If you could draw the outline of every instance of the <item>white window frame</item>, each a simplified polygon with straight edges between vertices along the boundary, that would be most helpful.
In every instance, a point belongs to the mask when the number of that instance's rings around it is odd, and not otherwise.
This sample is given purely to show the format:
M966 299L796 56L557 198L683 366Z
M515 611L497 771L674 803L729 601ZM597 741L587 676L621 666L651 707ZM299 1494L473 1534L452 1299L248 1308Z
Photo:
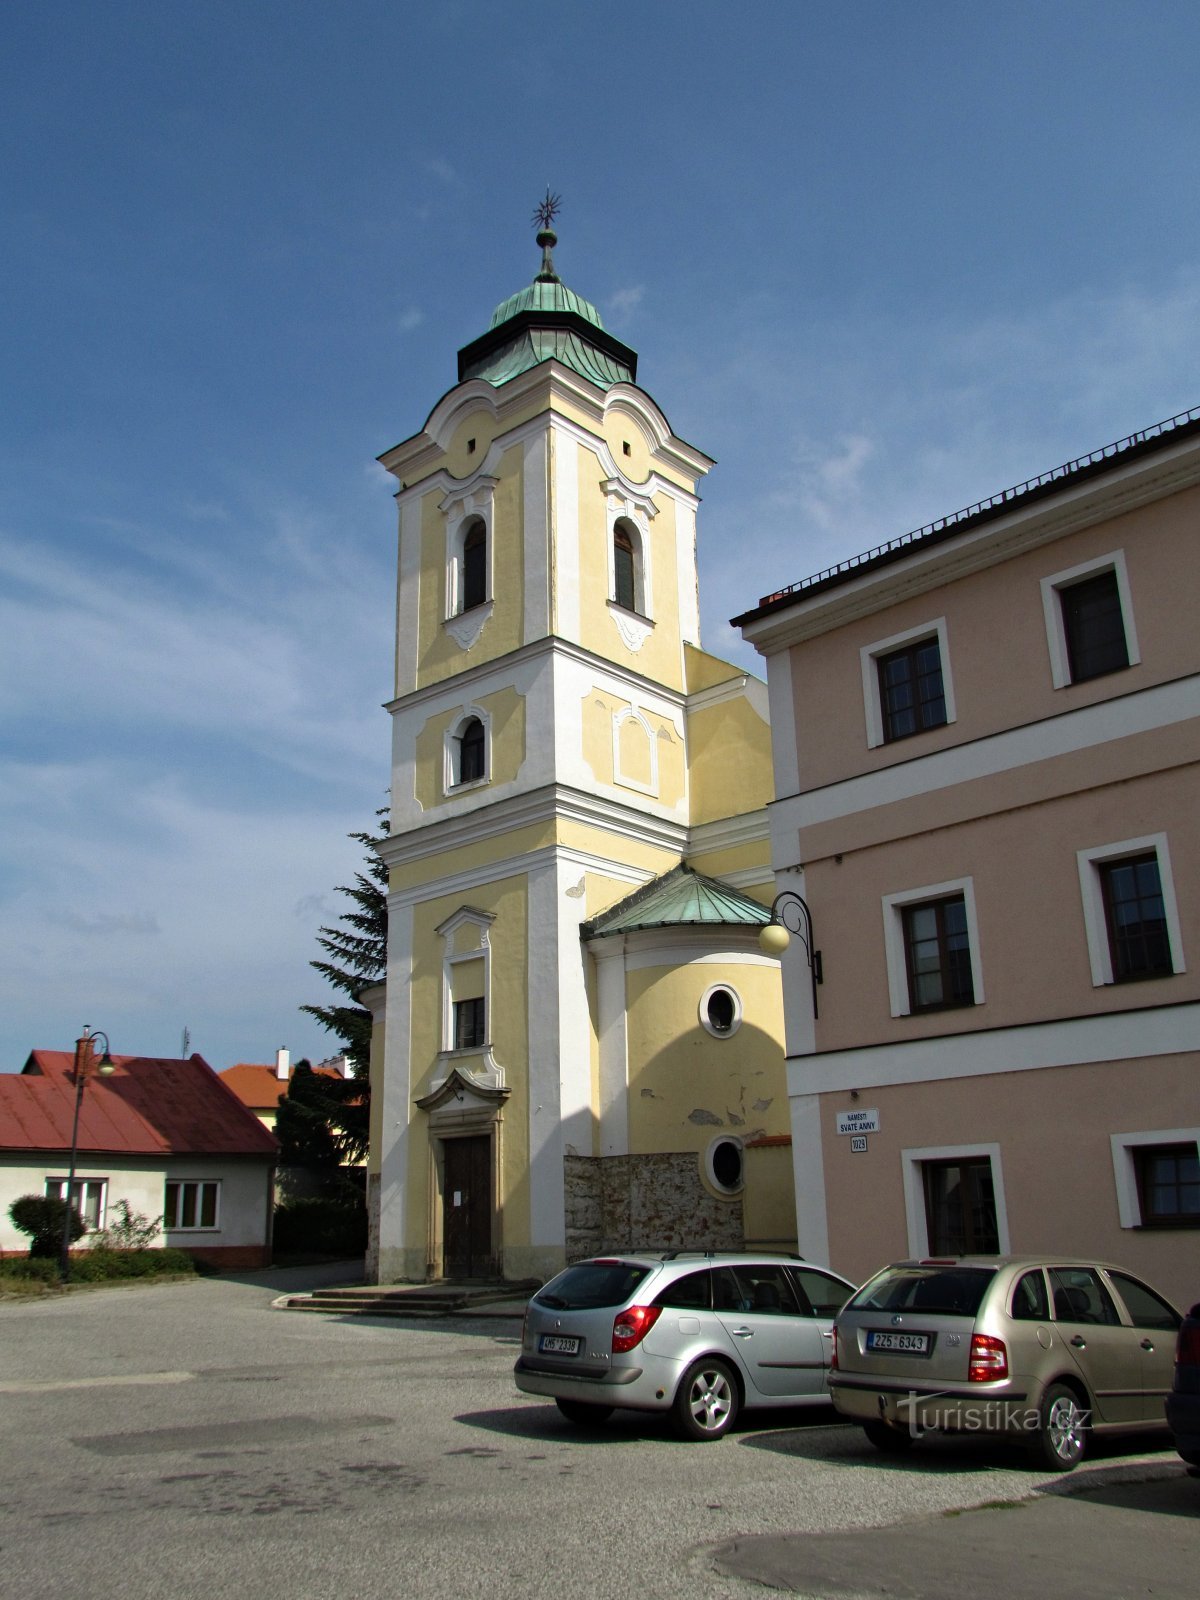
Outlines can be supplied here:
M1173 972L1180 975L1186 971L1181 931L1166 833L1159 833L1077 851L1083 913L1093 986L1098 988L1113 985L1114 978L1100 867L1107 861L1121 857L1156 854Z
M701 1025L710 1036L723 1041L732 1038L740 1028L743 1016L741 997L731 984L723 981L710 985L704 992L699 1003L698 1014ZM728 993L733 1005L733 1013L730 1027L722 1032L713 1026L708 1014L708 1006L713 995L718 992Z
M81 1192L86 1201L87 1190L94 1186L100 1187L97 1212L98 1219L95 1224L87 1223L90 1232L106 1227L106 1220L109 1177L83 1176L76 1174L73 1186L76 1192ZM68 1184L68 1174L46 1176L44 1187L47 1198L65 1198ZM87 1222L83 1205L77 1205L77 1209Z
M1053 688L1060 689L1070 687L1075 681L1071 675L1061 600L1061 592L1091 577L1111 570L1115 575L1126 643L1129 666L1139 664L1141 659L1133 613L1124 550L1117 550L1040 579Z
M1146 1146L1162 1146L1195 1143L1200 1153L1200 1127L1193 1127L1110 1134L1110 1138L1119 1223L1122 1230L1144 1227L1137 1176L1135 1151Z
M222 1181L218 1179L185 1178L168 1176L164 1179L162 1228L164 1233L215 1233L221 1230ZM214 1222L210 1224L184 1224L176 1220L182 1209L182 1191L189 1186L195 1187L198 1192L209 1186L215 1190ZM178 1189L176 1219L167 1214L167 1189L173 1185ZM197 1214L203 1214L202 1193L197 1193Z
M493 1024L491 993L491 959L490 928L495 919L493 915L471 907L463 907L434 931L443 939L442 982L442 1053L448 1055L476 1054L489 1048ZM453 994L453 972L458 965L483 960L483 988L485 1035L485 1044L459 1052L455 1045L455 1020ZM454 935L465 923L479 928L479 942L477 948L454 952Z
M461 793L485 786L491 781L491 759L492 731L490 715L481 706L469 705L448 726L444 739L443 793L447 796ZM473 720L479 721L484 729L483 776L464 783L460 781L461 736L467 724Z
M970 952L974 1006L982 1005L985 1001L978 926L972 877L965 877L942 883L899 892L882 897L885 949L888 978L890 1011L893 1018L913 1015L909 987L903 923L903 909L911 905L963 896Z
M861 647L860 655L867 740L867 747L873 749L888 743L897 744L905 741L887 741L885 737L878 665L880 658L926 639L936 638L938 642L947 725L956 722L956 707L949 655L947 622L944 615L916 627ZM931 733L936 729L920 730Z
M930 1255L923 1168L926 1163L987 1158L990 1164L997 1219L999 1254L1008 1255L1011 1249L1000 1147L997 1143L902 1149L901 1156L909 1257L922 1258Z

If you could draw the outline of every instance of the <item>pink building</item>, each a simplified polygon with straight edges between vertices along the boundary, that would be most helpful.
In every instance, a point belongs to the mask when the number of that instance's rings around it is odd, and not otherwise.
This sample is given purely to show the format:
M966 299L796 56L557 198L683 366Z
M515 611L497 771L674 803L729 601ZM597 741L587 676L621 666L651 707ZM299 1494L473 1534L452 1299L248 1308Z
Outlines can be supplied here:
M810 907L823 982L812 987L800 940L783 956L790 1102L800 1249L859 1279L890 1258L974 1250L1093 1256L1129 1265L1185 1305L1200 1295L1200 784L1200 412L1194 410L774 594L734 621L767 660L777 797L772 809L772 858L779 889L796 889Z

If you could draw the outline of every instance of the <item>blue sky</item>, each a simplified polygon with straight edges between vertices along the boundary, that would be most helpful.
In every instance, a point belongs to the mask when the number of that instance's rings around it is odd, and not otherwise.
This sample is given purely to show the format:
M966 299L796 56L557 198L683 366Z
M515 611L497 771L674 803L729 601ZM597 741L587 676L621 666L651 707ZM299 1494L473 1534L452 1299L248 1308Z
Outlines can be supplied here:
M0 307L0 739L0 1069L17 1069L32 1046L67 1048L83 1023L106 1029L117 1052L177 1054L183 1028L211 1064L330 1053L332 1041L296 1008L326 992L308 963L360 855L346 834L370 826L387 787L395 508L375 455L414 432L455 378L455 353L538 267L529 216L548 184L563 196L557 268L640 353L639 376L683 437L717 458L699 517L704 644L716 653L751 660L727 621L774 588L1200 401L1200 212L1196 200L1200 11L1187 3L725 4L400 3L295 0L8 0L0 9L0 135L5 176Z

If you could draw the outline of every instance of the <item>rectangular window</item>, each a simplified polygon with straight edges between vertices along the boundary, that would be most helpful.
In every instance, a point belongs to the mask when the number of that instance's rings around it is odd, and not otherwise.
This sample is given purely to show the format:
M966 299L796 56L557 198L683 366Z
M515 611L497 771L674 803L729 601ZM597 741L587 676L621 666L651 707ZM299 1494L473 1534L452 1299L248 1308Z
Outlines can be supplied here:
M909 1008L912 1013L972 1005L975 1000L965 898L960 895L937 901L907 905L901 910L909 992Z
M454 1049L480 1048L486 1043L485 1024L485 1003L483 997L454 1001Z
M892 742L947 723L947 714L942 673L940 642L934 636L876 659L879 683L880 708L884 742Z
M1140 1146L1135 1148L1134 1156L1142 1225L1188 1225L1200 1228L1200 1155L1194 1142L1163 1146Z
M1130 663L1116 573L1110 568L1082 581L1060 589L1059 594L1071 682L1080 682L1126 668Z
M99 1178L77 1179L72 1184L72 1200L75 1208L82 1217L89 1230L95 1230L104 1226L107 1179ZM64 1177L47 1177L45 1187L47 1197L60 1199L66 1197L68 1178Z
M216 1229L218 1216L219 1181L186 1181L182 1182L167 1182L165 1189L163 1226L164 1230L185 1230Z
M923 1168L929 1252L934 1255L990 1254L999 1252L999 1231L990 1159L985 1158L960 1159L925 1162Z
M956 714L946 619L940 616L915 627L859 647L867 742L870 749L955 722Z
M1141 660L1132 610L1130 590L1124 552L1118 550L1040 579L1053 685L1057 690L1138 664Z
M1173 966L1157 854L1152 852L1138 857L1104 861L1098 866L1109 942L1113 982L1123 982L1173 973Z

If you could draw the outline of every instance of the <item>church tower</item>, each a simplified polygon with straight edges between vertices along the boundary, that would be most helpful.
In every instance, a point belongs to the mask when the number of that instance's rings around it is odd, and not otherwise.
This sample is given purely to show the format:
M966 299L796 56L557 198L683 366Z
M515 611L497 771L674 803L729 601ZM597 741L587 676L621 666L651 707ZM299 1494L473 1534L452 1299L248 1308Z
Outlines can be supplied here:
M755 942L772 892L766 815L771 767L764 684L700 651L696 549L697 487L713 461L675 435L660 407L636 382L638 358L556 274L553 198L537 212L541 264L533 283L497 306L488 330L458 353L458 382L434 407L421 431L379 458L398 483L399 534L390 834L382 847L390 878L387 984L365 998L376 1016L369 1179L370 1267L380 1281L472 1276L543 1277L598 1247L741 1243L747 1236L753 1151L787 1141L779 967ZM759 1243L794 1235L789 1162L782 1183L764 1184L752 1230Z

